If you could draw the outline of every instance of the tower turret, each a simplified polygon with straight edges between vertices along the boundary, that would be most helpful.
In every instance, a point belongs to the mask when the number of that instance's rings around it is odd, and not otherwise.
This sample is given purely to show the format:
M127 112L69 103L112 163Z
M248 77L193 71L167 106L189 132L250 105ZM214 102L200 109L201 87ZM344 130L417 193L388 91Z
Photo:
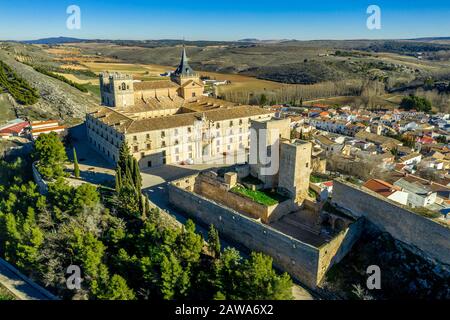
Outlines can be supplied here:
M100 85L102 100L102 104L107 106L114 107L123 108L134 105L134 98L133 77L130 75L118 73L106 73L108 72L99 74Z

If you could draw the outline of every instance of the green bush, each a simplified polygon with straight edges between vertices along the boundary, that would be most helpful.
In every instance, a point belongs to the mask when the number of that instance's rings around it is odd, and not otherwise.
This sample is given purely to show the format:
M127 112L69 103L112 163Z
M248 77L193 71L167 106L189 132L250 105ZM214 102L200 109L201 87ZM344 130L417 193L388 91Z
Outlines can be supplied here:
M401 102L400 107L405 110L410 110L414 109L418 111L429 112L431 111L432 107L431 102L426 99L427 98L419 97L414 95L410 95L410 96L404 98Z

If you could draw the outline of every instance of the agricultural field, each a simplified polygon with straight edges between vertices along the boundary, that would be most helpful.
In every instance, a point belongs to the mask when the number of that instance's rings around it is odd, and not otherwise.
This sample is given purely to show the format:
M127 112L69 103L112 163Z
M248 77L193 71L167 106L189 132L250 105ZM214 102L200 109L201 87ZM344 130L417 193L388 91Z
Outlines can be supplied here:
M272 104L287 103L297 105L309 105L318 103L329 105L348 105L359 108L396 108L403 97L413 91L421 88L429 78L436 82L450 80L450 60L438 59L430 53L426 58L418 59L414 50L421 48L433 50L434 44L405 44L371 41L316 41L310 42L288 41L269 43L218 43L198 42L186 44L190 65L202 76L217 80L229 80L230 84L217 87L215 91L220 98L243 104L260 104L262 100ZM38 66L58 76L63 76L72 87L83 86L80 95L87 95L99 102L99 86L98 73L105 71L132 74L135 80L149 81L166 80L161 74L174 70L179 62L182 45L177 41L111 42L86 42L56 45L25 45L9 44L9 52L15 53L16 61L33 66ZM435 94L434 100L440 104L436 110L443 110L450 107L443 105Z

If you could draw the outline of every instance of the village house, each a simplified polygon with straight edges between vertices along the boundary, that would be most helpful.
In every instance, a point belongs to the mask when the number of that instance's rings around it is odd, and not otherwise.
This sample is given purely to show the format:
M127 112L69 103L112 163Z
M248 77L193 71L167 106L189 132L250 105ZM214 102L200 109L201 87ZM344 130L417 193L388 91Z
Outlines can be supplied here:
M408 192L403 192L401 188L393 185L387 182L377 179L371 179L364 183L363 187L364 187L390 200L394 201L403 205L407 205L408 201Z
M25 134L30 125L31 124L27 121L20 119L16 119L8 122L4 125L0 127L0 138L4 138L15 137L21 136Z
M435 192L429 187L415 181L412 181L408 179L402 178L393 183L395 184L393 185L398 187L405 192L408 193L408 200L407 205L413 207L426 207L431 205L435 203L437 196L437 192Z
M61 126L57 120L48 120L46 121L32 121L31 124L31 133L32 139L36 139L38 137L42 134L47 134L53 132L60 134L64 133L66 131L66 127L65 126Z

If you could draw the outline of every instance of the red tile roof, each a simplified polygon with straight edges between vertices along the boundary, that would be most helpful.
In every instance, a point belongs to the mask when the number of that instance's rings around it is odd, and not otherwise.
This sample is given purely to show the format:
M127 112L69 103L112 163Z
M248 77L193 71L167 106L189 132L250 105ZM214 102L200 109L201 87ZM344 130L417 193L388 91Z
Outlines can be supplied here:
M323 185L325 185L327 187L332 187L333 185L333 181L326 181L328 182L324 182Z
M388 197L397 191L401 191L399 190L401 189L387 182L381 180L375 179L371 179L366 182L363 186L368 189L377 193L385 197Z
M50 132L54 131L63 130L67 128L64 126L51 126L53 127L48 127L40 129L36 129L32 130L33 135L34 134L39 133Z
M1 130L0 129L0 134L4 135L5 134L20 134L24 128L28 127L30 124L29 122L25 121L20 123L19 123Z

